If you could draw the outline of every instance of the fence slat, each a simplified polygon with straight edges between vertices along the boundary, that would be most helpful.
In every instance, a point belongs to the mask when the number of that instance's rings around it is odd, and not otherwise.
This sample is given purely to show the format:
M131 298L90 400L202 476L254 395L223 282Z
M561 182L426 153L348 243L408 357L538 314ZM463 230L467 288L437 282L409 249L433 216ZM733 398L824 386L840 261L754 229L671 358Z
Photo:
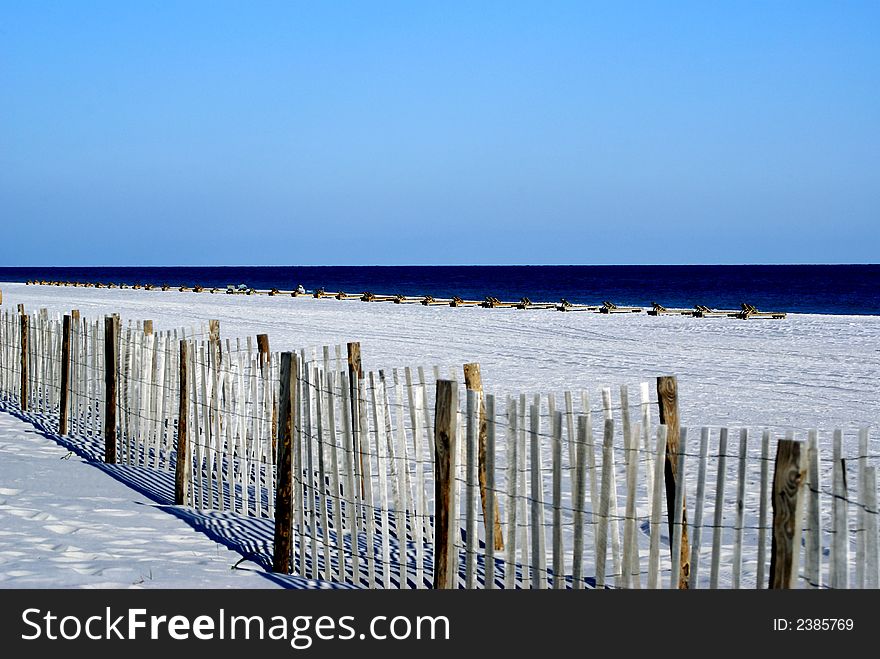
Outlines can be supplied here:
M584 504L587 475L586 471L587 431L587 416L580 415L577 422L577 437L575 457L576 465L574 484L573 488L574 494L572 506L574 521L574 534L572 564L573 589L579 590L584 588L583 577L584 529Z
M359 541L361 520L361 513L359 507L359 498L360 492L358 474L358 458L354 442L352 428L351 403L349 399L351 390L347 372L341 370L340 375L341 379L343 436L345 445L347 484L346 508L351 512L348 513L350 538L352 573L352 584L361 586Z
M414 498L415 517L413 521L413 534L415 546L416 574L416 589L424 589L423 541L428 523L427 506L427 496L425 488L421 424L423 416L420 406L422 401L421 395L416 392L411 370L408 366L405 370L405 380L409 405L411 429L413 444L415 487Z
M617 580L623 575L621 544L618 516L619 516L617 485L616 463L612 449L612 463L610 475L609 522L608 535L609 533L613 572ZM613 419L611 389L605 386L602 390L604 417L606 421Z
M869 589L877 589L880 585L880 555L878 555L878 517L880 513L878 509L877 486L877 468L873 466L867 466L865 472L865 533L866 537L865 544L866 563L865 568L865 587Z
M533 404L530 409L530 496L531 506L530 517L531 533L532 573L531 577L532 587L538 589L547 589L546 553L544 547L544 504L542 470L541 446L539 429L540 417L540 407Z
M529 524L530 514L528 503L526 472L527 457L526 442L526 396L522 393L519 398L517 426L518 430L517 439L518 444L517 451L518 490L520 494L518 502L519 509L518 514L520 521L518 528L520 535L518 542L520 549L521 581L521 587L528 590L531 586L531 574L529 556L530 528Z
M701 434L695 509L694 515L691 553L691 569L689 577L689 588L698 588L699 572L702 544L702 531L705 496L705 487L708 456L708 446L710 431L708 427L702 427Z
M507 435L506 439L507 481L507 536L504 583L506 589L514 589L516 585L517 513L519 504L518 499L518 466L519 462L518 451L518 420L516 400L509 396L507 403Z
M606 584L606 566L608 546L609 522L609 512L611 500L612 474L614 468L613 449L614 423L612 419L606 418L604 424L603 456L602 465L601 488L596 546L596 588L604 588Z
M868 464L868 427L862 427L859 431L859 451L857 460L858 472L858 500L862 505L856 506L856 537L855 588L865 589L866 539L865 529L866 525L864 504L866 500L866 471Z
M382 584L385 589L389 589L391 585L390 576L390 538L388 486L388 463L386 459L386 446L384 410L379 404L379 393L375 373L371 371L369 376L373 417L374 443L377 459L379 494L376 504L379 508L381 530L382 574Z
M829 582L830 588L845 589L849 587L849 552L847 486L846 477L846 464L842 456L842 433L840 429L835 429L833 437L833 461L832 482L833 490L832 519L833 535L831 557L831 573Z
M409 554L406 550L408 539L415 539L413 531L415 524L415 519L413 515L413 501L410 478L410 467L405 428L403 394L398 370L394 368L392 372L395 388L397 433L396 437L397 445L397 458L399 462L398 473L398 489L401 498L399 510L396 517L399 542L402 542L401 549L401 559L398 563L399 580L400 588L408 588L408 570Z
M658 428L654 460L653 491L651 497L651 512L649 558L648 589L660 589L660 543L663 495L665 487L664 476L664 461L659 458L665 455L668 429L662 423Z
M321 370L318 366L313 369L316 395L317 437L318 481L317 504L320 508L321 541L323 550L324 565L323 574L325 579L332 580L332 572L327 502L327 480L328 476L325 464L325 447L327 443L326 412L328 391L323 386L324 380ZM389 570L386 563L385 571ZM387 534L387 528L382 531Z
M736 506L736 519L734 531L734 545L732 587L738 590L741 586L744 514L745 508L747 457L748 441L748 432L747 428L741 428L739 450L738 483Z
M769 487L769 462L770 430L764 430L762 435L761 462L761 476L759 509L757 563L756 586L760 590L766 587L766 579L765 575L766 569L768 501Z
M637 532L637 489L639 454L640 422L636 422L629 430L629 435L625 438L627 495L625 514L624 549L624 586L628 588L641 589L640 561Z
M562 530L562 433L563 415L561 411L556 411L552 419L553 424L552 431L552 494L553 516L553 536L552 549L553 589L561 589L565 587L564 570L564 560Z
M674 522L671 546L671 564L670 589L681 588L682 570L683 566L676 558L682 555L682 545L688 541L684 534L684 508L686 481L685 474L686 442L687 428L681 428L679 440L677 444L676 467L675 474L680 477L676 479L676 488L674 502Z
M714 513L714 520L710 576L710 588L716 590L719 586L719 576L721 556L721 546L725 493L727 448L728 448L728 428L720 428L719 448L716 481L716 493Z
M336 555L336 561L335 579L341 583L345 582L346 575L345 568L344 535L345 521L342 510L343 490L347 487L344 482L342 466L339 456L337 431L336 424L337 374L328 369L324 372L327 391L326 401L328 424L328 441L330 445L330 471L333 513L333 527L335 535ZM346 514L350 515L351 511L346 503Z
M20 318L20 406L22 411L27 412L29 407L29 316L22 314Z
M465 524L466 537L465 586L469 590L476 588L476 555L477 543L476 492L478 485L478 463L481 419L479 412L479 405L480 393L476 390L467 388L466 405L466 461Z

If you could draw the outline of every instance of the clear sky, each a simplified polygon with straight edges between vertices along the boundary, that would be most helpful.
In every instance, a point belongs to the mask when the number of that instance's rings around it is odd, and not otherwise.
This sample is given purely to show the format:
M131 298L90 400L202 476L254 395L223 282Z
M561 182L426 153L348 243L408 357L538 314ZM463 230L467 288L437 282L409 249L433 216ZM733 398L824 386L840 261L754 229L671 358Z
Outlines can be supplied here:
M880 2L562 2L220 2L0 1L0 265L688 263L879 262L880 258Z

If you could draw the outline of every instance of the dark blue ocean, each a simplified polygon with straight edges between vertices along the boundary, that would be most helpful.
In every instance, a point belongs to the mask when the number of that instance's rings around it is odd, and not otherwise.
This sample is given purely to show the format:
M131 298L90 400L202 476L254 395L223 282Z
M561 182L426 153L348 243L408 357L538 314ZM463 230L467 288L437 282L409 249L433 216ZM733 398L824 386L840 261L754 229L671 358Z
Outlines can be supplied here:
M214 287L243 283L256 288L292 289L301 283L309 291L317 288L354 293L400 294L411 296L458 297L481 300L488 296L514 301L527 296L533 301L557 301L564 297L574 303L599 304L607 299L617 304L647 306L656 301L664 306L691 308L698 304L716 308L738 308L743 301L767 311L837 314L880 314L880 264L864 265L734 265L636 266L408 266L152 267L0 267L0 281L71 280L110 283L144 283Z

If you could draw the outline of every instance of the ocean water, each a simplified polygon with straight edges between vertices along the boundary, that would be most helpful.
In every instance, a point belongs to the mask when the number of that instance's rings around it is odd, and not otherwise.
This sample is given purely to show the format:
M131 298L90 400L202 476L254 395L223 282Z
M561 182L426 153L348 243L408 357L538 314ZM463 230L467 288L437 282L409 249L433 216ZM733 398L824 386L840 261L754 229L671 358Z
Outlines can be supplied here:
M458 297L481 300L490 295L511 302L527 296L534 302L567 300L574 303L599 304L607 300L619 305L647 306L655 301L667 307L691 308L698 304L714 308L737 309L744 301L763 310L802 313L880 315L880 264L863 265L790 265L570 266L337 266L81 267L0 267L0 281L56 280L113 283L144 283L215 287L243 283L254 288L290 290L301 284L308 290L320 289L353 293L400 294L411 296Z

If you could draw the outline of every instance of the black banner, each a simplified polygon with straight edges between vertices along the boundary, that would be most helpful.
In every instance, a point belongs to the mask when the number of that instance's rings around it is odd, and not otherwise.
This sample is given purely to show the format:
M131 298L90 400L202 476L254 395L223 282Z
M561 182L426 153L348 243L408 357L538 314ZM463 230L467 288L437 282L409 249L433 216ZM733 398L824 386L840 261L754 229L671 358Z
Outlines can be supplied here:
M356 653L380 653L384 656L448 656L452 653L546 657L546 653L579 655L594 652L702 654L720 649L744 651L841 649L841 644L873 641L875 591L419 591L178 590L129 591L2 590L2 645L5 656L20 657L31 651L70 651L73 642L90 657L118 657L129 648L177 654L205 651L214 656L240 656L246 652L262 657Z

